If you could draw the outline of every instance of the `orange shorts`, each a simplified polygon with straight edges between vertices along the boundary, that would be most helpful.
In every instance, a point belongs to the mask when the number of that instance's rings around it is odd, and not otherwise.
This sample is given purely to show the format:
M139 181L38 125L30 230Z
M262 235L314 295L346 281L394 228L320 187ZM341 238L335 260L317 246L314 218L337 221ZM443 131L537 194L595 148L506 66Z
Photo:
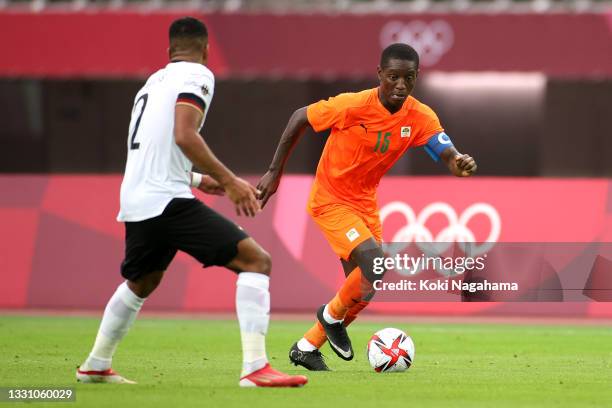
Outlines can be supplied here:
M371 213L363 213L353 208L339 204L335 204L319 208L315 211L309 210L310 215L321 230L335 253L344 260L348 260L353 249L363 242L370 238L374 238L377 242L382 243L382 228L378 211Z

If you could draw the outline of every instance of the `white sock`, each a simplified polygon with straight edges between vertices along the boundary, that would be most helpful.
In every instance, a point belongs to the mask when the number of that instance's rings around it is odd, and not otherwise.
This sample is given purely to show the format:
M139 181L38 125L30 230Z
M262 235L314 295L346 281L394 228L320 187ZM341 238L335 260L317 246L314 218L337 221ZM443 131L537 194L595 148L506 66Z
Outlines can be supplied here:
M330 324L340 323L343 322L343 319L338 320L338 319L333 318L330 314L328 310L329 306L327 305L326 305L323 312L323 317L326 322Z
M243 272L239 274L237 281L236 300L236 310L240 326L243 354L243 365L241 377L249 374L265 366L268 361L266 356L265 343L265 338L269 323L270 300L269 287L269 277L263 274L248 272Z
M297 346L300 351L310 352L318 349L317 348L309 342L306 338L303 338L298 341Z
M136 318L145 300L135 295L128 287L125 281L117 289L107 304L92 351L87 359L81 366L81 370L86 371L102 371L110 368L113 355L119 343L128 331Z

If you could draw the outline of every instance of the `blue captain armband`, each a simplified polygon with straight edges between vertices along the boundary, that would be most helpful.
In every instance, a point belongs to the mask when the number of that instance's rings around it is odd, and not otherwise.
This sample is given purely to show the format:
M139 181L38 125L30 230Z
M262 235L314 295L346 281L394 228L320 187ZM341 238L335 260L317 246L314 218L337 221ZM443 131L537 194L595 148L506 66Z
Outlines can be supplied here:
M453 147L453 144L449 136L445 132L440 132L430 137L430 138L424 148L431 158L436 162L440 160L442 152L448 148Z

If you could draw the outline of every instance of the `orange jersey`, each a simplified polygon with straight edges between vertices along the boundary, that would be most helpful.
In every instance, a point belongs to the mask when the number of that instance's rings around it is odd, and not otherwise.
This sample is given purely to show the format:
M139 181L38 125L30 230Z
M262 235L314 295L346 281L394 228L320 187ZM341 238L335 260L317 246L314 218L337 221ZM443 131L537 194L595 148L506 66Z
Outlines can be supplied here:
M345 93L307 106L307 115L309 123L316 132L331 128L331 133L323 151L317 170L308 205L310 212L316 214L318 209L333 203L343 203L365 213L377 212L376 189L382 177L408 148L425 145L432 135L443 131L438 118L431 108L410 96L406 100L398 112L391 114L380 102L378 96L378 87L356 93Z

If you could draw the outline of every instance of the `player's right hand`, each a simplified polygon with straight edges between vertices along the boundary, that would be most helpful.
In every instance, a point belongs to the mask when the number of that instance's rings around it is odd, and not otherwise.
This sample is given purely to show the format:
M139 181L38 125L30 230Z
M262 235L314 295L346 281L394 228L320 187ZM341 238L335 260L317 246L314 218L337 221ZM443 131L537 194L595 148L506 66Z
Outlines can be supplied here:
M260 180L256 188L260 191L259 197L258 197L261 202L261 209L265 206L270 197L276 192L280 183L280 174L269 170L264 175Z
M230 182L223 186L226 194L231 201L235 204L237 215L245 215L253 218L261 209L257 198L260 192L248 182L238 177L234 177Z
M473 157L467 154L463 154L455 156L455 163L458 173L457 175L461 177L468 177L474 174L477 169L477 165Z

